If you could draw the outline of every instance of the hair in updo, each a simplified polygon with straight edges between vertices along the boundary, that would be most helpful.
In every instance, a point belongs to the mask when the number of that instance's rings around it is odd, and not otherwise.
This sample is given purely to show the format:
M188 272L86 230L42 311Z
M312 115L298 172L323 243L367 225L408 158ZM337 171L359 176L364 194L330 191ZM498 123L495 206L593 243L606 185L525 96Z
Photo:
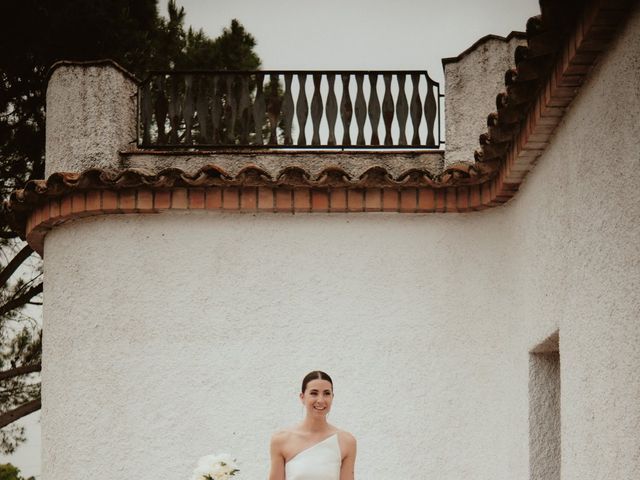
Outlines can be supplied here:
M330 383L333 390L333 383L331 377L326 373L322 371L312 371L303 378L302 385L302 393L304 393L309 382L316 379L326 380Z

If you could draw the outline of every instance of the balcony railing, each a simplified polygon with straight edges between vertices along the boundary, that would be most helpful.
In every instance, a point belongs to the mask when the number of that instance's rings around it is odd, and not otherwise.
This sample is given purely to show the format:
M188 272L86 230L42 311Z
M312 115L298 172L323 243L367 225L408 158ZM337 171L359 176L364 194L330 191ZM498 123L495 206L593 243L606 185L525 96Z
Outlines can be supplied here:
M188 72L154 72L140 85L138 95L138 147L143 148L384 148L434 149L440 146L440 86L425 71L192 71Z

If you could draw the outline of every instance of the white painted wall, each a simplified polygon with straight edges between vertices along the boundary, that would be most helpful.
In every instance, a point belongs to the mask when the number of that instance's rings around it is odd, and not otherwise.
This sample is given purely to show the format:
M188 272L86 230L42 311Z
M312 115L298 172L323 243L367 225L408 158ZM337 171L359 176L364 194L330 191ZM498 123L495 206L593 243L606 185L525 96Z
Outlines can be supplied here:
M530 356L529 385L529 457L530 479L541 480L561 480L561 423L560 400L561 393L560 374L560 358L556 342L556 350L549 352L541 353L535 352Z
M209 451L229 451L238 456L247 479L267 476L269 435L274 429L297 421L302 413L296 395L302 375L321 367L335 376L336 398L332 420L360 438L359 478L385 478L392 468L400 478L420 473L471 478L503 478L510 472L503 459L487 454L487 432L500 432L500 452L513 447L509 433L516 423L526 435L526 402L520 422L507 398L497 399L517 385L518 362L523 370L522 400L526 401L527 354L520 359L507 343L518 322L509 316L511 296L502 294L508 287L500 235L504 228L499 211L472 216L348 215L242 215L186 214L102 217L67 225L49 234L45 245L47 293L43 428L46 478L110 479L115 476L184 478L197 457ZM523 436L521 455L528 444ZM470 227L481 234L469 236Z
M518 272L518 309L514 311L529 328L552 331L557 325L560 329L562 464L562 480L627 479L640 477L640 296L640 89L638 85L638 69L640 65L640 9L637 4L622 33L588 79L543 156L510 207L513 221L511 232L517 253L514 266Z
M562 455L562 480L631 479L640 475L640 321L639 269L640 186L640 95L635 80L640 57L640 9L636 9L625 31L585 85L546 152L514 200L500 208L464 215L359 214L308 215L195 213L89 218L54 229L46 238L45 334L43 380L43 479L186 478L198 455L226 451L238 457L244 479L266 478L268 467L268 438L273 429L298 421L302 412L296 397L302 375L316 367L334 375L336 394L331 420L359 437L358 478L521 479L529 477L529 350L560 328Z

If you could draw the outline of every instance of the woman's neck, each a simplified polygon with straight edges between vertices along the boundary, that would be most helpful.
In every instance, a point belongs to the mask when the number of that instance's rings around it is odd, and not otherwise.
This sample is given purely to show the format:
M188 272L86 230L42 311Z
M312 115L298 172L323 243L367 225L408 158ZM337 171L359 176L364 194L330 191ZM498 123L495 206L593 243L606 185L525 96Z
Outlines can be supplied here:
M301 425L302 429L315 433L319 433L324 431L329 430L330 426L326 420L326 418L313 418L305 417Z

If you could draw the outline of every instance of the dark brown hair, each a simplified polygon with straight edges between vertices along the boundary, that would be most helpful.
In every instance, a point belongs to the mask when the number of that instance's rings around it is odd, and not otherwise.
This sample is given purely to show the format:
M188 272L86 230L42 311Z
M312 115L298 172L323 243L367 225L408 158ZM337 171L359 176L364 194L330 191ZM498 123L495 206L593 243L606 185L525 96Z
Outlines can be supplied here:
M301 392L304 393L309 382L316 379L320 379L328 381L331 385L333 391L333 383L331 377L326 373L322 371L312 371L303 378L302 384L302 388Z

